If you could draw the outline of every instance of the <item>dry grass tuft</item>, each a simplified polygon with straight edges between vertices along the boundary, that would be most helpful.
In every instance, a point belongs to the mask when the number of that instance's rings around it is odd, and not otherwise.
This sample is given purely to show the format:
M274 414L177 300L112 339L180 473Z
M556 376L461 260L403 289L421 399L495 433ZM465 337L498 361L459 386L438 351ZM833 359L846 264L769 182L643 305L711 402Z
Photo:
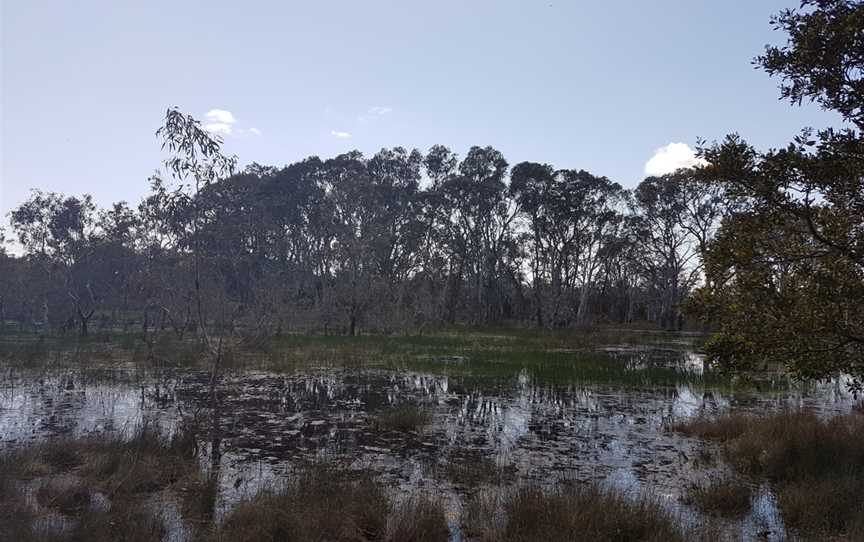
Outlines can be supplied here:
M108 541L121 540L133 542L161 541L165 534L164 526L153 508L146 504L156 491L167 489L181 479L194 486L199 483L200 472L197 460L188 448L188 439L179 438L165 439L145 423L128 439L106 436L48 441L0 455L0 539L47 542ZM28 487L32 488L35 499L27 499Z
M786 525L806 535L848 536L864 538L864 501L860 498L864 491L864 417L856 412L821 421L814 413L803 411L788 411L765 417L744 416L733 414L714 420L695 420L675 427L682 432L722 442L725 459L740 473L767 479L775 492Z
M576 540L609 541L680 541L693 539L679 527L678 518L666 510L657 502L647 497L633 499L618 491L593 485L581 486L566 486L548 492L536 487L522 487L510 492L483 493L475 497L466 508L466 526L469 536L481 542L524 542L536 540L547 542L562 542Z
M495 460L478 454L466 454L462 456L451 456L440 468L443 475L457 487L468 488L474 488L484 485L501 485L515 481L515 468L511 466L499 466Z
M410 501L394 509L382 486L374 481L368 474L356 474L326 466L315 466L299 474L297 479L280 490L265 492L237 506L226 518L215 537L222 542L256 542L260 541L309 542L325 540L336 542L390 541L447 541L448 532L442 509L431 501L423 499Z
M745 515L751 509L751 491L749 485L744 481L728 477L715 478L704 484L695 485L689 489L685 501L692 504L704 513L727 518L736 518Z
M447 541L449 537L449 531L443 506L439 501L421 495L411 497L396 506L389 520L387 535L386 539L393 542L432 542Z

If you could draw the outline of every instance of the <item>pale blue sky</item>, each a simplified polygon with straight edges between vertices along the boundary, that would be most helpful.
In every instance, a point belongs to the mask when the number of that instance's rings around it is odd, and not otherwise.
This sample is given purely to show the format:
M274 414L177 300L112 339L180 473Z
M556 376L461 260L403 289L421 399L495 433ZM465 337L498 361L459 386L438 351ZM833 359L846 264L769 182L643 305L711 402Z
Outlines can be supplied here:
M749 64L766 43L780 43L785 37L770 30L769 15L799 3L795 0L562 2L494 1L326 1L220 2L2 0L2 109L0 113L0 213L4 216L35 187L70 194L91 193L100 204L122 199L136 203L147 190L146 178L159 166L161 154L154 133L167 106L176 105L202 119L213 108L232 112L225 149L238 155L241 163L280 165L314 154L325 157L356 148L369 155L383 146L427 147L440 142L463 155L471 145L492 145L502 151L511 165L523 160L548 162L559 168L584 168L632 187L643 178L645 165L657 149L675 141L693 145L698 137L716 139L736 130L761 148L786 144L801 126L835 124L837 118L810 107L795 109L777 100L777 82Z

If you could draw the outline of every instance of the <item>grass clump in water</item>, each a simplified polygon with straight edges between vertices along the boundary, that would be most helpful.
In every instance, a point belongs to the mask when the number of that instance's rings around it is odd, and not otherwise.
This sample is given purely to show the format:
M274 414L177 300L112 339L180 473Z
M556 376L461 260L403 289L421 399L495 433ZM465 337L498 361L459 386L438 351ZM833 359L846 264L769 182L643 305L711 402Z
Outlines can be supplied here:
M156 492L182 486L194 493L201 482L200 470L188 438L180 434L169 440L145 424L128 439L104 436L49 441L32 445L26 448L5 452L0 458L0 534L10 536L9 540L62 542L127 540L138 542L163 540L165 530L156 508L149 503ZM26 496L31 491L35 498L31 499Z
M678 431L722 443L724 457L740 473L769 480L775 493L785 524L803 534L815 536L845 536L854 539L864 539L864 466L864 416L856 412L823 420L808 411L788 411L765 417L732 414L713 420L698 419L677 426Z
M374 423L379 429L386 430L404 432L416 432L421 430L427 426L431 421L431 415L429 411L417 405L408 404L386 410L377 415Z
M439 468L445 478L459 488L473 489L485 485L502 485L514 482L516 467L499 465L495 460L476 453L452 454Z
M449 531L442 503L423 495L411 496L395 507L388 523L387 540L395 542L436 542L449 540Z
M477 495L466 507L466 529L471 539L481 542L524 542L536 540L547 542L562 542L576 540L609 541L675 541L694 540L692 533L687 533L680 527L678 518L651 498L643 497L634 499L620 491L595 485L567 485L548 492L536 487L522 487L509 491L486 492Z
M685 502L691 503L704 513L727 518L737 518L746 514L751 509L751 491L749 486L746 482L727 476L712 479L706 483L698 484L691 487L686 495Z
M449 533L441 506L426 498L414 498L394 507L382 486L374 481L368 474L355 474L327 466L315 466L302 472L294 481L277 491L265 491L248 501L239 504L226 518L216 535L217 540L224 542L256 542L260 541L311 542L324 540L336 542L358 542L371 541L394 542L428 542L447 541Z

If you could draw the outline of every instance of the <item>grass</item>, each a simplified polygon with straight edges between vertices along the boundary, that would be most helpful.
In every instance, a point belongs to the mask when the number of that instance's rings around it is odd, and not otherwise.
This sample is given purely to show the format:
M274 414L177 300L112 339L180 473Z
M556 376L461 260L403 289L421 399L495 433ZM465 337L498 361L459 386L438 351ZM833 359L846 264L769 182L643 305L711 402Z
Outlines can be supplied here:
M503 467L498 465L495 460L476 453L452 454L438 469L441 474L458 488L472 489L485 485L502 485L513 482L515 478L515 466Z
M181 485L194 489L201 486L199 468L186 435L178 434L172 439L165 439L145 423L129 438L99 436L74 440L68 439L49 441L6 452L0 458L0 533L14 533L11 540L72 542L81 540L104 541L114 540L159 541L165 533L162 524L153 510L144 505L154 493ZM58 518L68 526L64 529L46 528L46 518ZM31 487L36 499L31 501L25 496Z
M434 542L449 540L449 530L441 503L424 495L416 494L394 503L384 485L374 480L370 473L355 473L320 464L304 469L279 491L263 491L252 499L241 503L220 524L214 520L213 509L218 485L213 478L205 478L185 432L167 440L145 424L129 438L97 437L48 441L4 453L0 458L0 539L27 542L131 541L136 542L162 541L168 534L155 503L169 494L179 501L184 522L191 527L195 540L220 542L251 541L331 541Z
M170 537L154 503L167 494L180 501L181 518L192 530L193 540L204 542L284 541L289 542L445 542L451 537L443 502L420 491L398 498L368 471L350 471L322 463L300 468L292 477L236 505L218 522L212 510L218 488L213 478L204 479L194 452L195 446L184 431L169 440L145 425L129 438L100 437L44 442L0 455L0 539L33 542L114 541L153 542ZM709 529L699 531L682 527L681 518L653 498L638 497L598 485L563 485L551 491L534 486L502 487L499 475L497 483L477 492L462 512L466 540L512 542L582 540L611 541L677 541L714 539L716 534ZM61 518L66 528L46 528L51 518Z
M419 432L431 422L431 415L429 411L417 405L407 404L388 409L380 413L375 418L374 425L378 430L405 432Z
M864 539L864 466L864 415L857 411L825 420L808 411L788 411L765 417L732 414L713 420L697 419L675 427L682 433L721 442L725 459L741 474L768 480L776 494L779 507L786 525L807 536L847 536L853 539Z
M223 542L313 542L325 540L335 542L358 542L371 541L394 542L446 542L450 536L441 505L424 497L414 497L398 505L393 504L381 484L377 483L367 474L355 475L332 467L319 465L304 471L294 480L279 490L263 492L251 500L239 504L227 517L215 535L216 540Z
M689 488L684 502L692 504L703 513L728 518L740 518L751 510L751 490L747 483L731 477L724 476L710 479L707 483L697 484Z
M445 330L423 335L366 335L354 337L339 335L282 335L251 346L231 339L223 364L225 368L251 368L280 371L299 370L310 366L379 367L397 370L418 370L447 375L510 378L526 369L539 381L594 381L640 385L647 383L675 384L685 380L689 382L726 382L712 373L698 374L680 368L660 365L636 368L595 349L605 345L670 345L670 341L698 342L698 336L601 328L574 330L533 330L511 329L465 329ZM26 368L127 363L131 361L139 366L204 368L208 359L200 344L190 335L181 341L171 332L160 333L148 344L136 333L101 332L89 337L7 334L0 338L0 360L9 367Z
M602 542L674 541L697 540L710 535L684 530L678 517L661 506L657 501L645 496L634 499L617 490L596 485L566 485L547 492L535 486L518 487L511 491L479 493L466 507L466 530L471 539L480 542L525 542L539 540L546 542L562 542L576 540L588 540Z
M394 542L433 542L449 540L450 535L443 507L440 502L423 495L409 497L395 507L388 523L387 537Z

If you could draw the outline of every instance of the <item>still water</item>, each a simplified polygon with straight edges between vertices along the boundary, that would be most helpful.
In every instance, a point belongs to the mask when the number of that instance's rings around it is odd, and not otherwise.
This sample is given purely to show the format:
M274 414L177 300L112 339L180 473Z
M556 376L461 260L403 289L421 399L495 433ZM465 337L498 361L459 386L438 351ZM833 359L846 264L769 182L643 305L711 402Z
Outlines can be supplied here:
M580 355L590 356L592 363L610 364L636 375L624 383L584 381L567 374L550 377L527 365L509 374L497 370L493 376L463 369L473 361L465 358L440 359L441 370L314 368L288 373L237 370L223 375L218 384L220 441L219 471L221 511L272 483L306 461L328 460L353 468L372 469L396 491L430 491L446 500L455 527L463 498L484 482L466 481L459 473L482 464L494 473L495 483L552 483L562 479L599 482L651 493L692 515L678 499L700 474L694 462L704 444L668 431L669 423L698 415L715 414L732 409L757 412L804 406L828 415L848 410L853 402L840 382L802 388L784 384L754 387L706 386L702 356L685 340L647 346L608 345L589 353L572 353L576 364ZM121 366L44 373L10 372L3 375L0 393L0 450L39 439L128 430L145 420L170 433L181 418L209 418L210 382L207 372L176 369L143 370ZM374 422L382 411L405 404L418 405L431 414L430 424L418 432L383 430ZM783 532L769 491L755 491L753 512L736 528L747 538L760 531ZM652 370L672 368L678 381L659 384L647 377ZM437 360L428 360L423 366L428 369Z

